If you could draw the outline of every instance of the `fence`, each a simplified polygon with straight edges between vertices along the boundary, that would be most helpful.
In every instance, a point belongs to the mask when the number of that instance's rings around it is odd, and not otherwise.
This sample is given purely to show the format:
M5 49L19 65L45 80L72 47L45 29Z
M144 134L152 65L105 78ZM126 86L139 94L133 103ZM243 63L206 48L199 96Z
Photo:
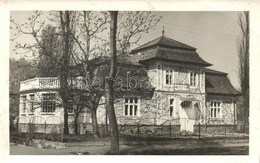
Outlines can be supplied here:
M203 136L208 137L212 136L212 137L216 136L220 136L225 137L232 134L237 133L237 125L226 124L216 125L208 125L202 124L204 125L198 124L196 125L194 125L194 135L198 135L199 137Z
M35 117L21 117L19 120L18 127L18 131L22 133L46 133L55 134L62 133L63 127L63 122L60 117L54 116L46 117L46 119L42 117L38 116L33 116Z
M230 134L237 133L237 125L220 124L222 125L203 125L199 123L195 123L193 127L193 132L181 131L181 124L175 123L170 123L159 125L152 125L146 124L136 123L134 124L119 124L118 127L119 135L122 137L136 137L137 139L142 138L174 138L182 136L191 136L199 138L206 137L222 136L223 137L229 136ZM62 120L58 117L52 116L45 119L41 117L35 117L31 118L27 117L23 119L20 119L18 126L19 132L26 133L32 133L55 134L63 134L63 124ZM92 123L78 123L78 134L92 134ZM110 136L110 126L105 124L101 124L98 126L101 137ZM69 130L70 134L74 134L74 123L70 122L69 125Z
M205 137L224 137L235 136L233 135L237 133L237 126L235 125L226 124L220 125L203 125L199 123L194 125L194 132L191 132L181 131L181 127L180 124L158 125L145 125L137 123L137 124L128 125L130 124L120 125L118 125L119 136L124 137L133 137L137 139L142 138L180 138L184 136L186 136L192 138L197 138L199 139ZM102 124L100 125L99 126L99 130L101 134L101 137L108 136L110 135L110 126L108 125Z

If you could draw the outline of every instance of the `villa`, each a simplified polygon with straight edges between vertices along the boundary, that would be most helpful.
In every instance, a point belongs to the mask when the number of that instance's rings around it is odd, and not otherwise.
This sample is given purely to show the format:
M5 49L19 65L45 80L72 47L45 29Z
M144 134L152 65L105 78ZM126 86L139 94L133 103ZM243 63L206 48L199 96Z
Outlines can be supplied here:
M117 121L119 125L130 124L159 125L176 125L178 132L186 131L192 133L194 132L198 124L210 126L221 125L226 125L235 126L237 123L237 108L236 103L240 94L232 85L228 78L227 73L209 69L212 64L207 62L200 57L195 48L174 40L163 35L132 50L130 54L124 57L120 55L118 58L118 70L126 68L126 74L121 77L130 81L132 76L136 76L137 83L138 88L133 90L128 89L124 84L121 90L116 90L115 112L116 110ZM20 89L19 132L28 132L27 124L37 124L37 132L60 132L58 125L62 125L63 119L63 108L57 105L60 99L58 89L60 88L59 77L39 77L20 82ZM91 113L87 106L81 112L79 116L80 127L80 133L84 133L88 130L91 131ZM100 105L97 110L98 124L106 124L106 111L104 105ZM83 76L76 76L72 81L74 87L80 89L84 87ZM74 104L70 103L68 109L69 119L69 123L73 122L74 114L73 110ZM98 65L104 65L108 63L108 58L99 56ZM106 97L102 97L99 103L104 103ZM137 75L144 72L145 75ZM69 128L74 128L71 124ZM132 79L132 84L135 84Z

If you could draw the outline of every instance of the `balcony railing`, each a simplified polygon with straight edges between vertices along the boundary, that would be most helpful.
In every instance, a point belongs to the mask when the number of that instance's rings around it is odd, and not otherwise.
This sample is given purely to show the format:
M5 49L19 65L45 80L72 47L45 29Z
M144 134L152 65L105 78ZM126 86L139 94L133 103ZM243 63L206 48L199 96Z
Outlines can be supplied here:
M20 91L23 91L35 89L56 89L60 88L60 79L57 77L35 77L37 78L30 79L23 81L20 82ZM83 89L85 85L85 81L83 80L84 78L80 76L81 77L72 78L68 79L68 84L74 88L78 88Z

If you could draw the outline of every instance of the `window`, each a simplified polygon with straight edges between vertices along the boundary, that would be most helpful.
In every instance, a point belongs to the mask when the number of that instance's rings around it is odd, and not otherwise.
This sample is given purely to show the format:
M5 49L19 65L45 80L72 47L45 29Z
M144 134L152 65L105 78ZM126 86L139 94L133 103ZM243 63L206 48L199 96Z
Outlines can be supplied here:
M32 94L30 96L30 112L33 112L34 110L35 96L36 95Z
M190 85L193 86L197 86L198 82L197 84L197 80L198 74L196 73L191 72L190 75Z
M172 71L170 70L166 70L166 75L165 82L167 85L171 85L173 83L172 76Z
M191 101L183 101L181 104L182 108L191 108Z
M138 99L136 98L125 98L125 106L124 115L129 116L137 116L138 112L137 114L138 110Z
M89 114L91 114L91 110L87 109L86 113Z
M73 102L72 100L69 100L67 106L67 111L69 114L73 114L74 113Z
M174 99L170 99L169 102L169 106L170 116L173 116L173 112L174 106L173 105Z
M25 113L26 111L26 95L22 96L21 95L22 107L22 113Z
M221 102L217 101L211 101L210 106L210 118L222 118L221 115Z
M43 98L42 101L42 105L43 107L42 112L47 113L51 113L55 111L56 106L56 102L55 100L56 94L42 94Z

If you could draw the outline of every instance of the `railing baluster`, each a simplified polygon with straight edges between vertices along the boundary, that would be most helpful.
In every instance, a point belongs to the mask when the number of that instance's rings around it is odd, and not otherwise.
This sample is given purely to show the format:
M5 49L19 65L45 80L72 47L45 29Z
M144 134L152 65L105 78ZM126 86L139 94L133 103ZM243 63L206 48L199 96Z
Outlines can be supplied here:
M29 89L38 88L59 88L60 86L60 79L57 77L39 77L31 79L30 79L23 81L20 82L20 91L29 90ZM70 85L77 88L83 88L83 85L82 78L72 78L68 80L68 84L72 84Z

